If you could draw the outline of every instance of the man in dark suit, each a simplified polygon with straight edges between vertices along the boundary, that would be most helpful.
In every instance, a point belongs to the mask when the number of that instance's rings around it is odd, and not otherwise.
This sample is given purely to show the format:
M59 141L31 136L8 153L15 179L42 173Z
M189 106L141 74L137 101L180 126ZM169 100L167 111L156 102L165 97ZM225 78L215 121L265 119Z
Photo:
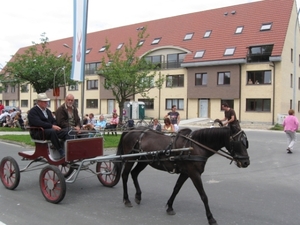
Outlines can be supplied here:
M72 138L68 135L68 131L63 129L57 125L57 123L51 112L47 107L50 99L47 97L46 93L39 93L36 100L37 104L29 111L28 116L29 125L32 127L42 127L44 130L44 138L47 140L51 140L52 143L55 148L60 154L61 158L63 158L65 154L63 148L63 147L59 139L66 140L66 139L70 139ZM41 139L42 135L40 130L32 129L31 128L30 133L32 138L37 139Z

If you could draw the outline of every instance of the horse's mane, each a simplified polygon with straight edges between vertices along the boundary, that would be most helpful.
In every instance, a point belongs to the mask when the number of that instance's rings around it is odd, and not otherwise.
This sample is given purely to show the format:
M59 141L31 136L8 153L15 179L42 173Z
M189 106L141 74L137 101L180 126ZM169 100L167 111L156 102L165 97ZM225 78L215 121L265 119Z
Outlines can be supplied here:
M191 137L191 138L200 143L210 147L213 148L222 148L220 147L226 146L226 149L229 145L230 137L230 131L229 127L217 127L215 128L209 128L199 129L192 132Z

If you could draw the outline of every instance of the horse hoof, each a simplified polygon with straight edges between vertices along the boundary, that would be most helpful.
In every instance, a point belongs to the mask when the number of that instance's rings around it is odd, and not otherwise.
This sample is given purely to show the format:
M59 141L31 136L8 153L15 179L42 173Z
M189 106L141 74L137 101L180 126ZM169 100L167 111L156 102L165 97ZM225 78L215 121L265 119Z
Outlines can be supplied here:
M138 205L140 204L141 200L136 198L135 201Z
M132 205L130 201L124 201L125 206L128 207L132 207Z
M209 225L218 225L216 220L215 219L211 219L209 222Z
M166 211L168 215L175 215L177 213L172 209L167 209Z

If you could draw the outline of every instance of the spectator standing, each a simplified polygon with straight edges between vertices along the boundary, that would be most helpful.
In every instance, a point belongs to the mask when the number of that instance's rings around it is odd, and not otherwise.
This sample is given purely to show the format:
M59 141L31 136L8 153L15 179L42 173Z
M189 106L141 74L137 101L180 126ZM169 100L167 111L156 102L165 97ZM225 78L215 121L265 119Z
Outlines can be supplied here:
M294 115L295 113L293 109L290 109L288 112L288 116L285 118L283 124L285 134L286 132L288 146L286 150L287 150L287 153L291 154L294 147L294 145L296 141L296 131L298 130L299 122L296 116Z

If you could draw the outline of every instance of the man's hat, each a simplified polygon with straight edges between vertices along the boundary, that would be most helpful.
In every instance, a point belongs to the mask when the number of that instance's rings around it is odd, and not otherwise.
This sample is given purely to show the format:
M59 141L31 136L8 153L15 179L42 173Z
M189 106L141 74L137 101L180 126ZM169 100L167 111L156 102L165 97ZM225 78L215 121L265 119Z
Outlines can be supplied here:
M37 93L37 96L36 100L39 101L49 101L51 100L47 97L46 93L39 93L38 95Z

